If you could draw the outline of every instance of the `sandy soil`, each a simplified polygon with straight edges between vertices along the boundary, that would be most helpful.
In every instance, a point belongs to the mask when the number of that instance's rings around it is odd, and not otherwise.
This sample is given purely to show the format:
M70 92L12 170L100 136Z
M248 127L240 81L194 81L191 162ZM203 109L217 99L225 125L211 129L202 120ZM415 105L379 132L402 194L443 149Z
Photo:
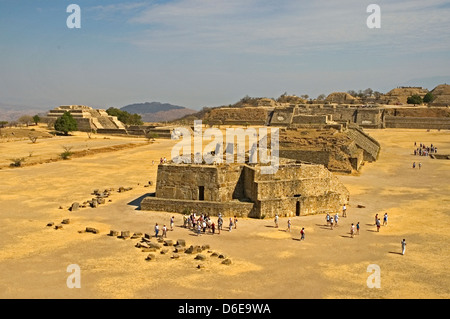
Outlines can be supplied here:
M154 186L144 187L150 181L156 182L156 164L162 156L170 157L170 151L174 141L160 139L155 143L113 152L104 152L73 159L17 168L0 168L0 298L269 298L450 298L450 277L447 271L450 237L450 161L411 156L414 142L437 145L440 153L450 153L450 132L418 130L387 129L385 130L366 130L382 144L379 161L365 164L359 176L339 176L351 193L347 218L340 218L338 227L331 231L326 225L324 215L292 217L292 233L286 232L287 218L280 218L280 228L274 228L273 220L239 219L237 229L219 234L195 236L191 231L182 227L182 215L138 210L138 204L141 197L154 190ZM145 261L147 254L134 246L138 240L125 240L108 236L109 230L151 233L156 222L168 225L171 215L175 216L175 229L168 232L168 239L185 239L188 245L210 244L210 250L227 255L232 261L231 265L222 265L221 260L204 251L207 260L199 262L194 255L182 254L179 259L171 259L172 253L164 255L157 253L154 261ZM109 202L96 208L85 208L72 212L68 210L73 201L82 202L92 198L93 189L119 188L132 187L130 191L112 194ZM67 266L77 263L81 270L81 289L68 289L66 282L68 277ZM2 158L11 158L30 141L2 143ZM367 279L372 273L366 270L371 263L380 266L381 288L368 288ZM387 211L390 222L377 233L374 224L374 214L382 216ZM37 141L43 149L54 150L59 141L48 139ZM360 222L362 232L353 239L349 234L350 224ZM70 217L71 223L58 230L45 226L49 221L57 224ZM130 141L112 137L102 140L102 147ZM60 141L71 145L86 142L86 135ZM78 232L88 226L99 228L100 234ZM404 237L408 243L406 253L402 256L400 242ZM306 229L306 241L299 241L301 227ZM412 169L412 161L422 162L422 169ZM205 268L196 268L201 263Z

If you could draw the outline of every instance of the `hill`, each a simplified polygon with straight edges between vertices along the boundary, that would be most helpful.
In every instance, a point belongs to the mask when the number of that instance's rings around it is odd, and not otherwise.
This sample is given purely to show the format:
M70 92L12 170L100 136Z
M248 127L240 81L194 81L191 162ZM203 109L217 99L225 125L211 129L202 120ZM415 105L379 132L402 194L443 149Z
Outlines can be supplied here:
M128 105L121 108L121 110L126 111L129 113L133 114L135 113L141 115L143 122L156 122L171 121L182 117L191 114L196 113L197 111L181 106L173 105L168 103L152 102L147 102L143 103L137 103Z

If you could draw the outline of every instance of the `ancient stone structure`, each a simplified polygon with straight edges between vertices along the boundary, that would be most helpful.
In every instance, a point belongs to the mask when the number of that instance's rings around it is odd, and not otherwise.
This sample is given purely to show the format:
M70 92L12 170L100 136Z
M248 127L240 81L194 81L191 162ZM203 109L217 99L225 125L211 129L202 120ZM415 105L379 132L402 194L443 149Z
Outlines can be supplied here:
M446 84L441 84L434 88L431 92L434 98L431 104L431 106L450 106L450 85Z
M172 163L160 164L158 168L156 190L155 196L150 196L143 199L141 203L141 210L162 211L184 213L191 212L215 215L248 217L261 218L278 216L296 216L339 211L344 203L349 201L349 192L341 182L329 171L322 165L301 163L280 158L280 164L276 174L261 174L261 165L257 164L240 163L215 165L195 164L176 164Z
M384 95L385 104L398 105L407 104L407 98L413 95L418 95L423 98L428 92L428 90L421 87L399 87L394 89L393 89Z
M330 94L326 97L325 102L333 103L346 104L352 104L358 101L356 98L345 92L335 92Z
M58 117L62 116L66 111L69 112L76 121L78 126L78 130L88 132L95 131L99 132L99 130L103 129L107 129L117 131L121 131L125 132L125 126L114 116L109 116L105 110L101 109L94 109L90 107L83 105L63 105L49 111L47 115L47 122L51 123L55 121Z

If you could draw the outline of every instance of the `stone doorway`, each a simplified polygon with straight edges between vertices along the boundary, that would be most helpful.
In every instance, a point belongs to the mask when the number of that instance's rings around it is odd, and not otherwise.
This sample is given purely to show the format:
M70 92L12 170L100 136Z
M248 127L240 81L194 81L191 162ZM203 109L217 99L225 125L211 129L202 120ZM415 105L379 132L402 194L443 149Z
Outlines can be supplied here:
M199 200L203 201L204 199L204 186L199 186Z
M296 216L300 216L300 201L297 201L296 204Z

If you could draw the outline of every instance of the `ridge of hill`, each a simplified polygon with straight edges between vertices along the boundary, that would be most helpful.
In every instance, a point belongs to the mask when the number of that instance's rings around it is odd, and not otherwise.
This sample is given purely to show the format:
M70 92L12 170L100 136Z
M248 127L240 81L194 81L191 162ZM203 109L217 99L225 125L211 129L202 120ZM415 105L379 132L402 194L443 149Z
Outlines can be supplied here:
M124 106L125 107L119 108L122 110L132 114L135 113L141 115L143 122L160 122L176 120L177 119L190 114L196 113L197 111L181 106L175 105L169 103L151 102L146 102L144 103L136 103Z

